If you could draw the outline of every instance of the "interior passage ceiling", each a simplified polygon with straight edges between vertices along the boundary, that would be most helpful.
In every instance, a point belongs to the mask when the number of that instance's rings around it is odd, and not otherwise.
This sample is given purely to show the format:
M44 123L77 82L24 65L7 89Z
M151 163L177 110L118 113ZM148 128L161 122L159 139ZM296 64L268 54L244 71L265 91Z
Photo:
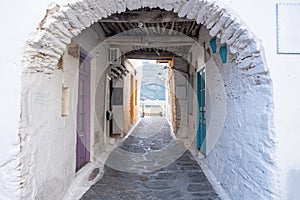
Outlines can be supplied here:
M201 25L196 23L196 21L185 18L181 18L175 13L157 8L153 9L147 8L131 11L127 10L126 12L115 14L99 21L96 26L100 26L104 35L107 37L113 37L112 41L113 45L112 46L120 48L122 52L127 58L154 59L160 59L175 56L186 57L194 41L197 40L198 35ZM126 35L127 42L123 39ZM113 43L114 39L119 43ZM128 38L129 35L133 38Z

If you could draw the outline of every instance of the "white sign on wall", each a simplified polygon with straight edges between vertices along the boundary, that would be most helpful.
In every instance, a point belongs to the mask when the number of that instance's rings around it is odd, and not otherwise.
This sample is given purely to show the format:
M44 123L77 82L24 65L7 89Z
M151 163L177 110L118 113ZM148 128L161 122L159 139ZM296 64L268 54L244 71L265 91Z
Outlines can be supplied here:
M279 53L296 54L300 54L300 3L278 3L277 6L277 52Z

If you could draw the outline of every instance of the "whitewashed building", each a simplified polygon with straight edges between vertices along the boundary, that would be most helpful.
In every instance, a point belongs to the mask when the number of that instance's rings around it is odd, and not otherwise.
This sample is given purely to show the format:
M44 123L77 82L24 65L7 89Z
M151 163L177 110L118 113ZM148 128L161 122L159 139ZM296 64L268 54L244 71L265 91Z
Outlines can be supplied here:
M29 0L22 2L6 2L1 5L1 62L0 85L2 93L1 104L0 177L0 199L64 199L79 175L90 169L84 165L87 161L99 166L117 141L112 134L124 136L138 120L138 91L140 75L126 58L144 58L140 49L152 48L157 56L170 57L169 82L170 120L177 135L192 150L198 154L201 161L207 168L210 174L230 199L300 199L300 157L297 149L300 138L298 131L300 112L298 88L300 81L297 76L299 71L300 36L299 21L300 1L296 0L291 3L270 0L258 1L221 0L217 1L183 0L58 0L55 4L50 1L38 1ZM136 23L141 30L153 10L161 13L159 20L169 18L153 28L153 32L160 33L160 29L182 30L183 34L168 38L164 35L156 35L156 39L148 37L139 45L140 36L134 39L130 34L113 36L113 29L119 33L128 32L130 23ZM78 152L78 131L87 131L88 140L79 138L86 150ZM123 59L116 63L111 58L114 49L119 49ZM193 24L188 28L176 28L176 22L187 22ZM121 18L135 10L138 14L138 19ZM105 23L125 23L117 27L108 28ZM182 55L183 59L167 54L167 51ZM177 46L190 46L177 52ZM113 123L110 115L108 111L113 111ZM157 51L163 43L163 52ZM117 97L110 102L110 95ZM200 128L205 128L205 133L201 132ZM77 158L81 153L83 160Z

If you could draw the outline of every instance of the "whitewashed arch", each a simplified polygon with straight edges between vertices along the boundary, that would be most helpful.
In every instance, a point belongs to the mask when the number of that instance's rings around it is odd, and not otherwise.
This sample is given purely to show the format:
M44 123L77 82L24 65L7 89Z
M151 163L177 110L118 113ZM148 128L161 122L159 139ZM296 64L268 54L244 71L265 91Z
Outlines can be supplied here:
M258 39L242 24L237 16L235 16L216 2L203 0L155 0L151 1L145 0L79 0L74 3L63 6L54 5L47 10L47 14L41 23L33 38L28 41L24 51L23 62L24 72L41 72L51 74L55 68L59 59L70 42L72 38L80 34L82 30L87 28L97 21L110 15L116 13L124 12L127 8L131 10L147 7L153 8L156 7L177 13L181 17L186 17L190 19L194 19L199 23L204 24L212 37L216 36L220 38L221 43L226 43L229 47L230 52L235 55L235 62L237 66L249 75L267 72L263 49Z
M22 63L24 73L28 73L53 74L58 62L66 48L73 38L80 34L82 30L86 29L99 20L115 13L125 12L126 9L133 10L145 7L155 8L156 7L177 13L181 17L186 17L190 19L195 19L197 23L202 24L207 28L211 37L218 37L221 43L226 43L237 67L236 69L250 75L268 72L264 56L263 48L259 41L239 19L239 17L234 15L220 4L212 0L114 0L79 0L74 3L63 6L55 5L48 9L47 14L40 24L33 37L28 41L24 51ZM273 187L276 177L265 180L258 180L249 184L255 184L261 186L265 183L269 199L278 199L277 193L277 189ZM28 167L22 169L22 174L26 174L25 180L22 184L31 189L22 191L22 196L26 197L34 194L37 189L31 185L32 180L32 176L29 171ZM24 145L22 148L23 154L34 154L28 142L32 139L23 132ZM273 175L274 169L268 166L275 165L271 157L265 173L269 177ZM24 158L23 163L24 166L30 165L31 161L28 157L35 157L30 155ZM268 139L273 135L269 129L265 131L271 134L264 137ZM273 151L265 153L268 155L274 156ZM266 114L267 121L273 117ZM272 99L272 94L268 95L267 100ZM267 73L267 79L270 79ZM245 175L245 179L249 178Z

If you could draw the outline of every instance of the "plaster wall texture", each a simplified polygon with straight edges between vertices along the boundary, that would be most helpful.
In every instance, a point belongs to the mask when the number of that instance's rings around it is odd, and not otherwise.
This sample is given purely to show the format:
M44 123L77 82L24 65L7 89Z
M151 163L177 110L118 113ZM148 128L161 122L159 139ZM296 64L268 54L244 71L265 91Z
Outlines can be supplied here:
M207 96L207 158L203 160L209 167L218 181L232 199L279 199L279 195L277 181L278 170L274 158L276 145L274 139L274 135L270 134L270 130L272 127L272 99L270 94L271 84L269 78L261 74L259 80L254 76L243 75L234 72L235 65L231 63L223 65L219 59L217 52L206 64L206 81L209 96ZM190 127L191 133L195 133L195 127ZM192 140L195 136L190 135Z
M206 82L207 86L206 105L206 128L207 132L206 143L206 152L210 152L213 150L215 143L219 138L222 131L226 116L226 105L227 97L222 76L219 72L218 68L213 60L209 59L206 64Z
M244 2L236 0L222 0L226 5L237 12L255 34L262 41L265 48L265 53L268 64L271 71L271 76L274 83L275 129L279 145L279 160L281 172L280 183L284 199L299 197L292 185L299 182L300 157L293 152L298 148L299 135L297 133L300 111L298 102L299 94L295 93L299 84L297 77L299 70L297 66L299 59L297 55L280 55L276 54L276 19L275 4L277 1L269 0L261 2L257 0ZM71 37L79 33L81 28L90 26L80 15L81 22L74 21L73 25L78 27L63 37L62 32L57 32L58 37L65 41L63 46L59 41L56 49L54 49L53 60L49 57L49 62L42 64L37 60L27 63L21 64L22 47L32 31L36 29L38 22L31 19L42 19L46 8L51 1L46 1L38 2L30 0L22 3L16 1L4 2L1 7L1 13L4 13L1 23L2 30L1 35L1 43L3 47L1 50L1 65L8 66L3 75L11 78L8 80L1 78L1 85L10 85L11 88L15 88L9 96L1 99L1 105L11 105L1 107L2 113L8 113L7 118L1 121L9 125L1 132L5 134L5 140L1 140L1 164L0 171L5 174L9 171L16 169L16 165L10 166L4 163L10 160L16 161L11 144L18 144L18 138L16 133L19 129L17 122L18 117L21 113L20 102L17 100L20 95L20 87L21 66L28 67L32 66L33 72L37 69L42 69L45 73L52 72L63 49ZM101 3L102 7L96 17L104 16L108 13L119 11L124 11L126 6L130 9L139 8L142 6L148 6L155 7L158 5L169 10L175 7L175 12L180 12L180 16L188 13L188 17L197 17L198 21L201 22L202 10L199 16L196 8L201 6L199 4L193 5L194 1L188 4L181 1L156 1L121 1L115 4L112 2ZM0 194L5 198L13 198L16 194L10 190L17 186L12 186L9 190L5 189ZM260 66L260 70L253 72L258 72L265 71L264 64L260 65L254 60L245 59L241 62L248 66L249 62ZM12 181L1 176L1 182L4 185L10 185ZM49 31L55 31L58 28L48 26L46 32L41 31L42 35ZM29 57L36 54L37 46L33 46L32 53L27 54ZM73 1L56 1L60 4L65 4L75 2ZM243 43L236 42L237 46L245 48ZM232 40L227 40L227 44L232 46ZM206 24L210 29L214 22ZM14 12L9 12L11 7L15 8ZM37 42L43 37L36 37ZM51 51L41 51L51 54ZM216 19L213 16L208 19ZM69 20L75 20L71 16ZM234 53L235 49L229 49ZM86 12L77 12L85 14L86 16ZM221 25L221 22L214 25ZM13 40L6 39L13 37ZM251 49L254 46L248 45ZM247 50L244 53L252 52ZM14 25L19 23L19 27ZM37 32L34 36L39 36ZM244 67L240 63L239 67ZM48 41L52 42L50 37ZM243 53L239 55L246 56ZM214 32L218 28L214 28ZM300 2L296 0L293 2ZM12 176L16 177L14 173Z
M106 75L108 71L107 64L108 50L108 46L105 44L101 44L95 48L92 52L95 56L96 65L95 66L94 71L92 71L92 81L91 79L92 85L91 99L92 103L91 105L92 115L93 115L91 119L93 119L91 125L93 128L92 134L94 138L92 149L93 149L92 160L96 162L102 159L101 157L102 153L106 151L105 147L107 139L107 136L105 131L106 121L105 115L106 109L105 111L106 92L107 94L106 87L106 80L107 76ZM98 41L97 45L100 42Z
M106 119L104 114L106 111L105 107L106 95L107 91L106 90L106 80L107 78L106 73L108 73L107 65L106 61L108 54L108 48L104 43L104 46L99 46L95 51L99 53L96 57L97 65L96 63L95 81L94 79L95 88L94 93L91 94L92 100L93 98L95 102L93 109L95 110L94 115L94 154L92 159L95 161L101 159L99 156L104 152L106 151L105 144L107 144L108 139L108 135L106 133Z
M25 182L21 197L25 199L61 199L71 184L75 177L76 147L76 118L77 106L78 74L79 58L70 56L66 50L63 59L63 70L55 70L51 77L41 73L36 79L34 74L26 74L23 83L24 89L22 90L25 103L26 120L29 120L24 131L31 133L30 140L30 149L24 149L24 156L22 164L25 166L29 166L27 170L23 172ZM96 103L96 84L103 74L107 65L106 58L107 50L104 46L95 47L95 42L87 43L82 47L87 51L91 51L90 57L92 58L91 63L91 139L90 145L91 160L97 161L103 152L103 149L99 149L99 145L100 139L95 140L95 138L102 136L103 132L100 133L98 129L94 130L95 122L94 118L98 116L93 113ZM70 107L69 109L70 115L66 117L61 117L61 92L62 82L65 87L70 87ZM84 40L91 41L97 41L96 38L92 38L90 31L86 31L81 35L74 39L80 46ZM98 100L97 105L104 103L104 95ZM95 57L95 52L100 52L100 57ZM104 111L99 115L104 117ZM29 150L30 154L26 153ZM97 153L97 158L95 152Z
M279 173L275 157L276 143L275 136L272 131L272 110L273 102L271 92L271 83L269 78L261 75L257 81L257 77L250 77L234 72L235 65L228 63L223 68L219 67L221 73L224 81L226 94L226 116L224 126L219 139L205 161L211 169L231 198L248 199L280 199L277 182ZM217 66L221 66L217 61Z
M287 55L283 54L277 54L277 43L276 8L276 3L300 3L300 0L295 0L291 2L274 0L261 1L248 1L244 2L236 0L224 0L228 7L236 11L242 19L261 41L265 50L265 54L273 85L275 129L278 145L278 157L277 155L280 171L280 186L282 194L282 199L300 199L300 194L298 189L300 186L300 154L294 152L298 149L300 138L298 128L300 116L300 106L299 101L300 95L298 92L299 80L298 75L300 72L300 68L298 67L300 60L298 54L291 54ZM299 29L295 22L295 29ZM294 38L289 39L294 40Z
M188 134L187 127L187 76L178 71L174 70L175 94L176 114L176 127L177 125L176 132L176 136L179 138L184 139L182 138L187 138L187 132ZM176 60L174 64L175 66L176 64Z
M30 139L24 136L23 142L30 145L25 145L22 149L22 166L21 176L24 181L22 191L21 198L28 199L41 199L50 198L57 199L61 198L68 186L71 182L75 169L76 119L77 102L77 98L72 98L70 104L70 115L66 117L61 117L61 99L62 81L66 87L73 88L77 88L77 81L73 79L78 73L76 66L79 66L79 60L76 58L70 58L66 55L64 72L61 70L56 70L51 78L44 74L35 75L29 74L23 77L23 85L24 89L22 91L24 110L27 114L23 117L28 120L25 128L24 126L23 134L31 132ZM77 90L70 90L70 97L77 96Z
M273 119L272 112L273 108L272 89L272 84L268 74L262 74L251 76L236 70L236 64L232 62L232 55L228 54L228 62L223 65L220 59L218 51L210 56L207 56L208 61L203 66L203 50L202 53L202 58L198 57L200 48L193 48L191 52L193 54L191 63L199 68L206 67L206 86L207 90L206 100L207 136L206 140L207 152L207 158L202 161L207 165L231 199L279 199L278 178L278 169L275 157L276 143L275 136L273 130ZM189 118L189 144L195 147L194 139L197 126L196 124L196 111ZM209 42L211 38L207 33L205 29L200 32L200 44L204 44L210 51ZM220 47L220 40L217 38L217 46Z

